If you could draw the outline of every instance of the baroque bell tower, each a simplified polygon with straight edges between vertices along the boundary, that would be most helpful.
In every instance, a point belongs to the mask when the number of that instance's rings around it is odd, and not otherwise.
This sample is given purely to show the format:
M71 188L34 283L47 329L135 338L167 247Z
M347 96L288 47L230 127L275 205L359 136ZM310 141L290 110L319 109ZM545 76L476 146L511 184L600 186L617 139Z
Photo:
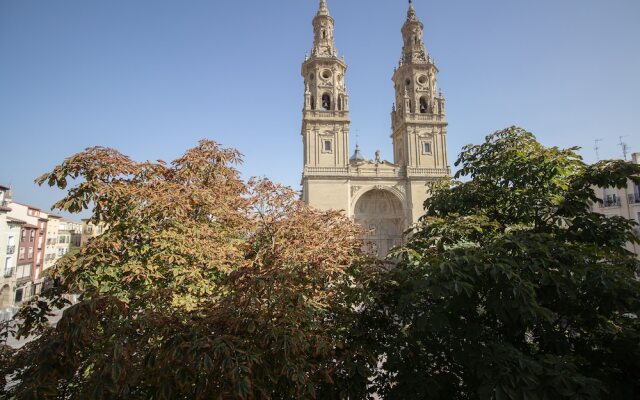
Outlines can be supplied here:
M302 127L302 133L304 149L304 163L305 173L319 172L318 168L346 169L349 162L349 106L347 90L345 84L345 75L347 67L343 59L338 58L337 52L334 42L334 20L331 16L325 0L321 0L317 13L313 20L314 41L310 57L306 56L301 71L304 81L304 101Z
M445 99L437 87L437 79L438 69L427 52L423 40L424 25L417 17L411 0L406 20L401 30L403 38L402 56L392 78L395 90L395 101L391 113L394 156L394 163L407 167L409 176L412 172L418 172L424 169L446 169L448 165L446 145L447 124L445 116Z

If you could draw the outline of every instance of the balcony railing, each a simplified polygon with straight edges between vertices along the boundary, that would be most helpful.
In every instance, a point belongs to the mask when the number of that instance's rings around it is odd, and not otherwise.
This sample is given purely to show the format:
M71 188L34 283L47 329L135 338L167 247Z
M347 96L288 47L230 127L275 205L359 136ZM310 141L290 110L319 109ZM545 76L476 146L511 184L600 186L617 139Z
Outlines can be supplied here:
M640 193L635 193L633 194L629 194L628 197L628 203L631 204L640 204Z
M342 110L304 110L303 113L305 118L339 118L346 119L348 116L348 111Z
M15 251L16 246L14 245L9 245L11 246L7 246L6 254L8 255L12 255L16 252Z
M4 278L10 278L14 275L15 269L15 267L11 267L9 268L5 268L4 273Z
M603 201L600 205L601 208L608 208L619 207L621 206L621 202L620 198L608 198L604 200Z

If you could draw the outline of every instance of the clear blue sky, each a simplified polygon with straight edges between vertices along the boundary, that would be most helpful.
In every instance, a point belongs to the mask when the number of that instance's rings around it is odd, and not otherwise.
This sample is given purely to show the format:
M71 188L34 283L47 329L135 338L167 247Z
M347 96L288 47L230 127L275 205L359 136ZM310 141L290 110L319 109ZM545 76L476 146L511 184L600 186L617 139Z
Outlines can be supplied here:
M243 176L261 175L299 189L302 161L300 129L303 88L299 67L312 43L311 21L319 3L315 0L244 1L165 0L0 0L0 184L13 184L15 198L47 209L61 194L52 189L35 187L32 180L71 154L93 145L111 146L136 159L173 159L204 137L239 149L244 155ZM586 160L594 161L593 139L602 138L602 158L621 157L618 136L623 135L633 151L640 151L640 0L414 0L416 11L425 25L425 43L440 70L439 83L447 99L450 163L464 144L479 142L489 133L515 123L534 132L545 145L581 146ZM348 64L347 83L350 93L353 149L357 129L361 146L369 158L378 147L384 157L392 159L389 114L394 97L390 77L402 51L400 30L408 8L405 0L329 0L329 7L336 21L336 45Z

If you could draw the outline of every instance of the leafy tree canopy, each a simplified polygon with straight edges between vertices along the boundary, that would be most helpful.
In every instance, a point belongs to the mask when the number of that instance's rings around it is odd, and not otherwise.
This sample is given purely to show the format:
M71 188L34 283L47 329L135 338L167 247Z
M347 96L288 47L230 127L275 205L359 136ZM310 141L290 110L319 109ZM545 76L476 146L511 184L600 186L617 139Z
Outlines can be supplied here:
M364 386L366 371L358 370L352 361L356 356L349 346L348 331L355 317L353 298L359 286L358 275L366 258L361 254L358 229L339 212L316 212L299 201L293 191L263 179L243 183L233 165L242 161L238 152L205 140L173 162L135 162L114 150L95 146L71 157L36 181L65 189L70 181L78 182L54 208L75 213L93 206L92 222L109 227L103 234L93 239L77 253L63 259L53 268L52 275L63 278L62 284L30 302L20 312L19 334L40 336L18 351L0 351L1 377L9 375L16 385L4 392L7 398L30 399L181 399L338 398ZM81 302L66 309L55 329L49 326L45 317L67 303L62 293L81 291Z
M531 133L512 127L488 136L483 144L465 146L456 163L460 168L454 179L465 178L465 182L449 181L432 186L432 197L425 202L426 213L406 244L393 254L400 260L397 269L378 277L359 327L370 333L369 346L379 354L381 366L375 379L376 390L386 399L589 399L604 398L627 399L640 397L640 285L638 281L639 262L623 245L639 240L632 232L634 222L620 217L609 218L591 211L591 205L599 201L594 187L626 187L628 179L640 174L640 166L622 161L602 161L592 165L585 164L574 148L564 149L542 147Z

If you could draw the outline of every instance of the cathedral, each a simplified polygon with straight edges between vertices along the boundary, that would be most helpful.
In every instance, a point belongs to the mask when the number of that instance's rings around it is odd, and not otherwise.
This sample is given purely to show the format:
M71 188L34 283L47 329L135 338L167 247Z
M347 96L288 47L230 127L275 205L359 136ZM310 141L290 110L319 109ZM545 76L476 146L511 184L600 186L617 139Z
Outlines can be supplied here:
M339 58L334 41L334 22L325 0L321 0L318 11L312 22L314 34L313 47L310 56L306 56L301 70L304 81L304 102L301 132L304 152L304 167L302 177L302 199L308 204L320 210L344 210L348 216L367 229L366 240L378 255L383 256L392 247L401 243L403 232L423 214L423 203L427 197L427 184L449 175L450 171L447 159L445 101L437 86L437 69L427 52L423 40L423 25L416 15L413 5L410 0L406 21L402 27L403 46L400 61L392 76L396 99L391 112L391 136L393 147L393 162L382 160L378 151L372 161L364 158L357 145L351 158L349 143L349 96L345 83L347 67L343 58Z

